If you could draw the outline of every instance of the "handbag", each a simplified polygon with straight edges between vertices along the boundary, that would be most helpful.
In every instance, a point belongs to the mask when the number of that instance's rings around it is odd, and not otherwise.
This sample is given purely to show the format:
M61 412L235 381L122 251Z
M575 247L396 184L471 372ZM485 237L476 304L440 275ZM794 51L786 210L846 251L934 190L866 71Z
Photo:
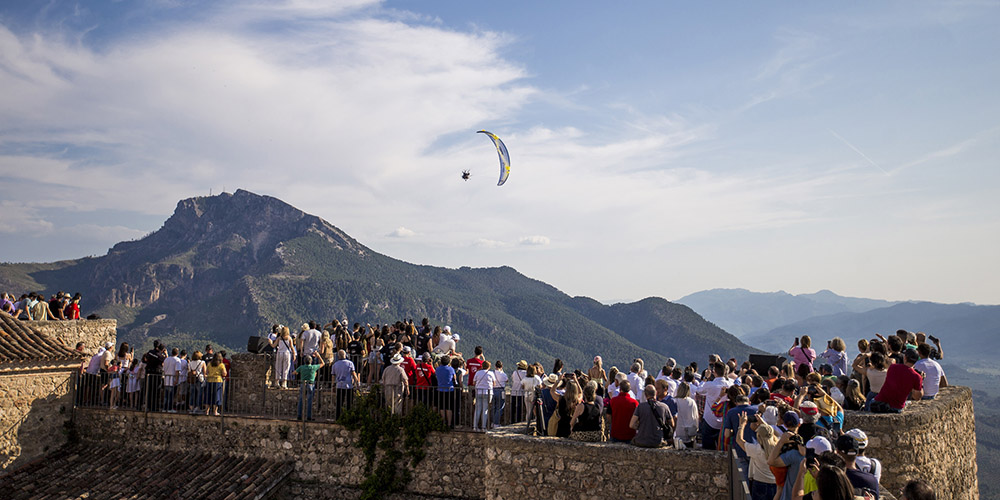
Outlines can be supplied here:
M647 400L654 420L661 431L663 441L669 443L673 443L673 430L671 425L665 424L656 412L656 408L653 401Z
M558 411L554 411L547 424L547 435L553 437L557 436L558 428L558 424L560 419Z

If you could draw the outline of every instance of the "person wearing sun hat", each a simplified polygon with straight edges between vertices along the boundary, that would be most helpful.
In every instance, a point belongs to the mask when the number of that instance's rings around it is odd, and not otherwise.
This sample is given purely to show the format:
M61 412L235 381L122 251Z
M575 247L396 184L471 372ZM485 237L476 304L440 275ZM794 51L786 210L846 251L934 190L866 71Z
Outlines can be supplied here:
M521 360L516 363L516 368L510 376L511 386L510 396L511 410L511 422L514 423L523 421L525 411L524 398L524 391L522 383L527 376L527 364L526 360Z
M409 381L405 371L401 365L403 362L403 356L397 352L390 360L390 365L385 368L382 375L381 382L385 396L386 403L394 414L400 414L402 411L402 404L403 398L408 392L408 385Z
M868 445L868 437L862 430L855 428L844 433L854 438L858 446L858 454L855 461L858 470L872 474L880 483L882 472L882 465L880 461L874 458L865 456L865 452Z

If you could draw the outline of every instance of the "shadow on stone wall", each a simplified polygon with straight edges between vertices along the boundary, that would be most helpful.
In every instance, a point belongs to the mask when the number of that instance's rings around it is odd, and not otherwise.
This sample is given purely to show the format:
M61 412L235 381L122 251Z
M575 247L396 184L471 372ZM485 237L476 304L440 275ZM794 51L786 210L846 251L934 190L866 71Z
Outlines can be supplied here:
M5 470L17 467L65 444L74 433L71 423L73 397L72 374L67 372L0 376L0 452L0 469Z

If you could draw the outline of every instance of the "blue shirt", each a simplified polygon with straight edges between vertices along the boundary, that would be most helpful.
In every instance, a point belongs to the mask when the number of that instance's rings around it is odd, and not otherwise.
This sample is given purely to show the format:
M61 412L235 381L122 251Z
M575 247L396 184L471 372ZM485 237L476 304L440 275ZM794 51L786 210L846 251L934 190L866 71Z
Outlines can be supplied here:
M677 405L675 401L671 396L667 395L659 401L667 405L671 412L671 415L677 415Z
M748 457L743 449L736 444L735 434L739 427L740 415L744 413L748 415L756 415L756 410L754 407L744 404L732 408L728 410L723 420L723 431L728 430L732 431L729 441L729 447L737 452L737 455L742 459L746 460ZM755 442L755 436L748 423L744 429L744 440L749 443Z
M353 379L352 375L355 371L355 365L349 360L343 359L336 361L333 365L333 369L336 381L336 387L339 389L349 389L353 388Z
M788 468L785 484L781 491L780 500L792 500L794 487L801 462L806 458L796 449L792 449L780 455L781 460Z
M435 375L437 379L438 390L441 392L453 392L455 374L456 374L455 370L449 365L437 368Z

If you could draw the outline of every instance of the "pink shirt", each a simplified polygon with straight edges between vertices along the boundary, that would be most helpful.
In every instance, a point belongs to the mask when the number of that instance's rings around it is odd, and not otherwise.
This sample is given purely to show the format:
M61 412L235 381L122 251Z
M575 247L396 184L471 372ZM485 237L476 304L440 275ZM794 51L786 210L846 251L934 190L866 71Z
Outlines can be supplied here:
M800 346L793 346L788 352L795 362L795 369L797 370L801 364L808 364L811 373L813 370L812 363L816 358L816 351L811 348L803 348Z

